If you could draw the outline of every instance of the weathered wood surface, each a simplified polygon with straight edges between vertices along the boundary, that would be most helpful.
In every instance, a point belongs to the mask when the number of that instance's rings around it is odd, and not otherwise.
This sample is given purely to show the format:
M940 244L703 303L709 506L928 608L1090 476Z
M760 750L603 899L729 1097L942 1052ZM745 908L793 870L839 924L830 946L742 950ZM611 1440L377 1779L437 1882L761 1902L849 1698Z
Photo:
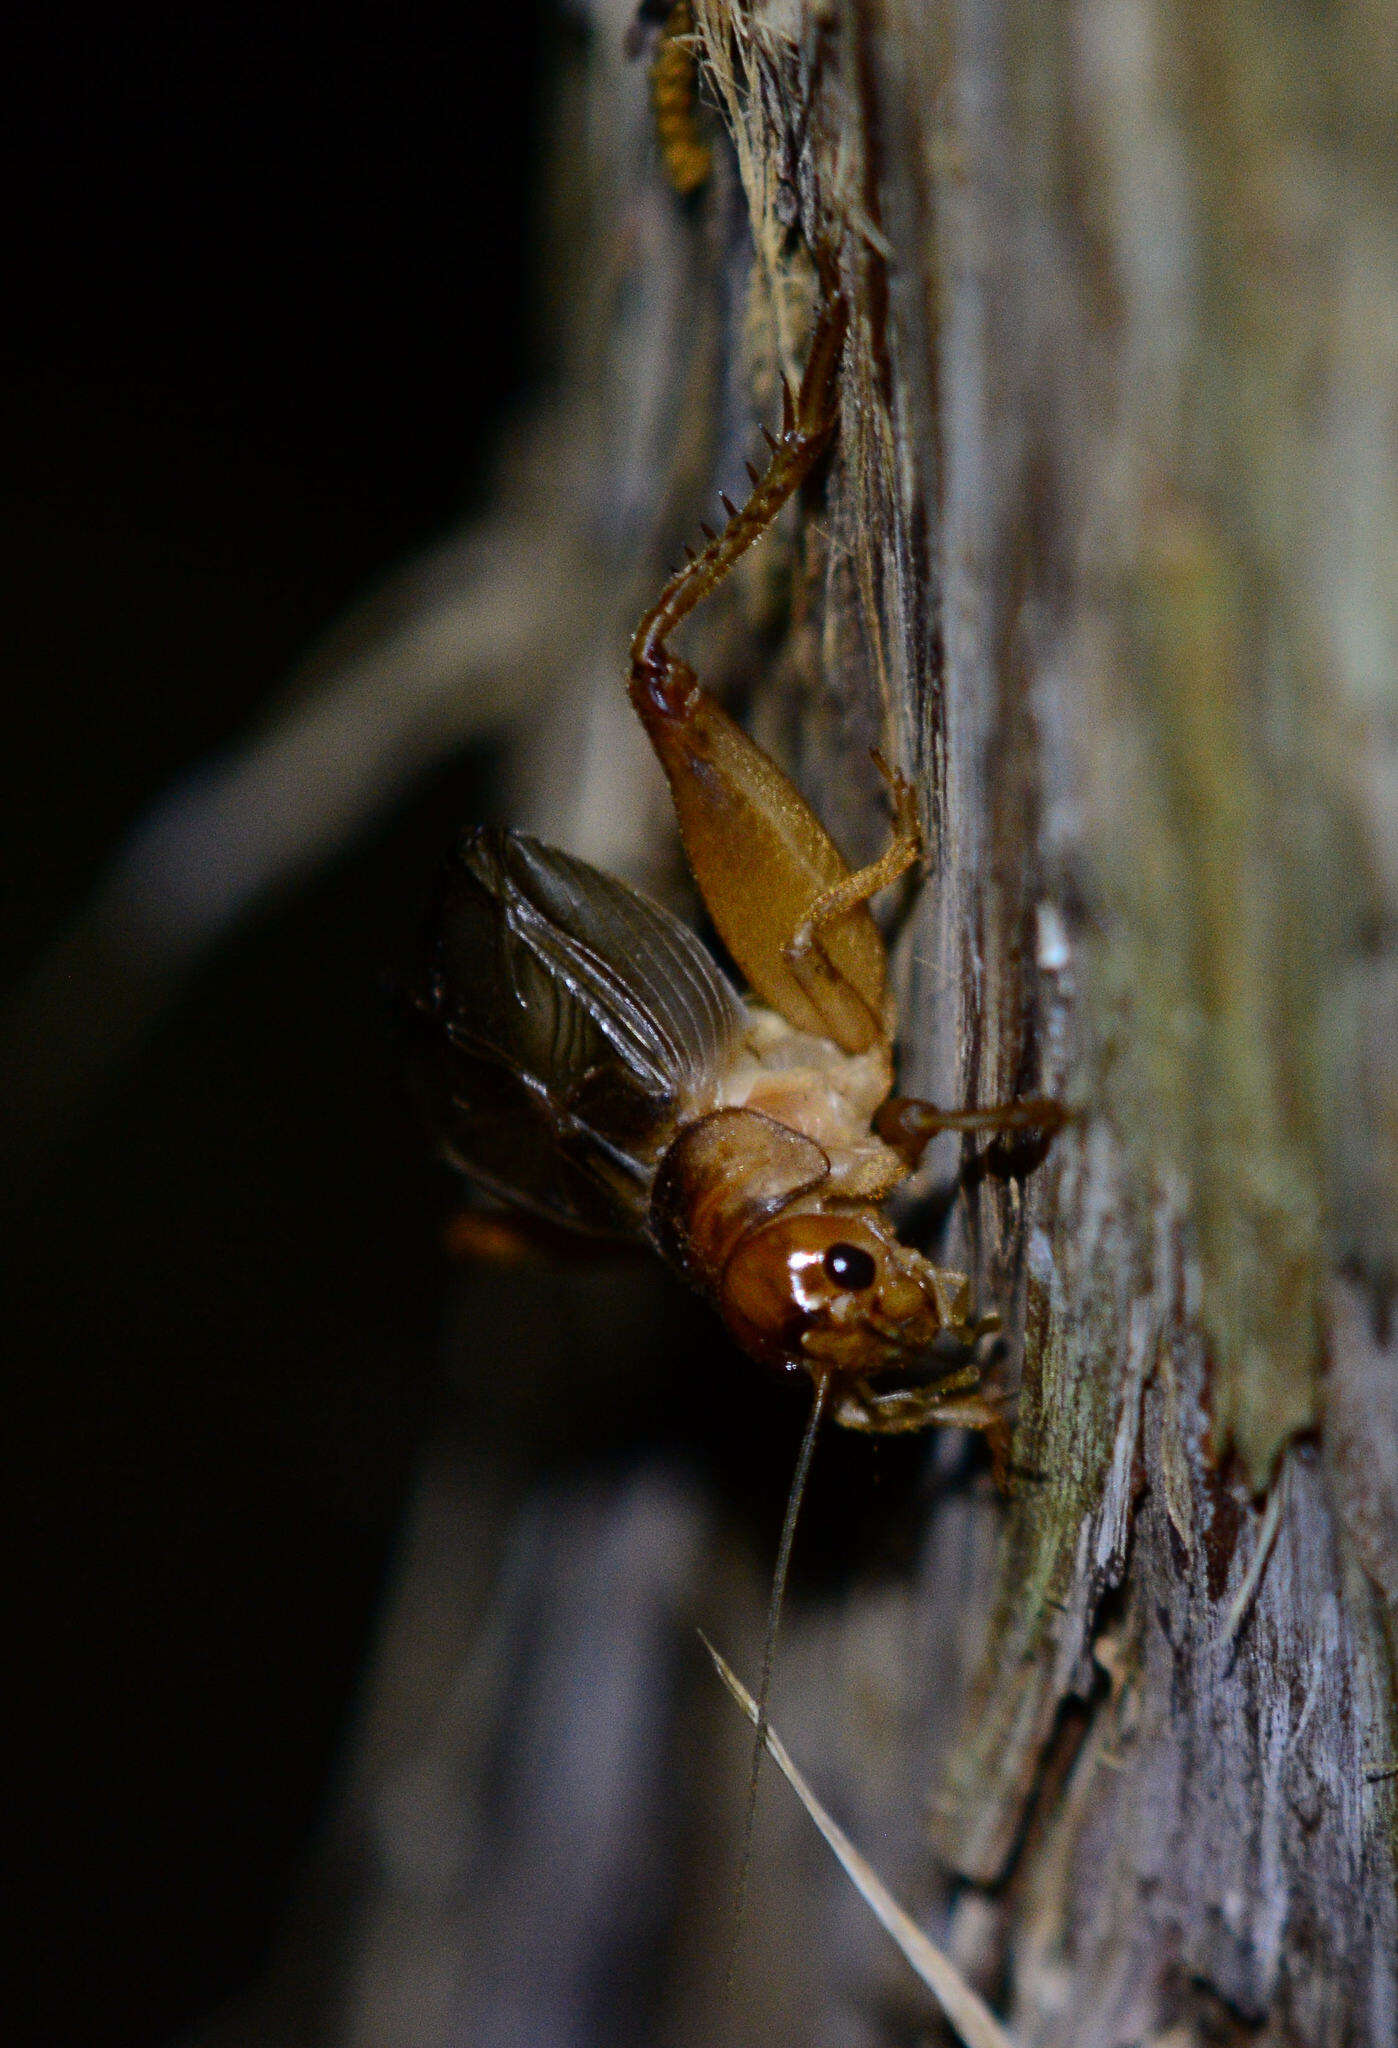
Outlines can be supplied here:
M905 1088L961 1103L1050 1088L1082 1113L1033 1174L981 1179L949 1212L946 1242L1007 1316L1006 1372L1020 1379L1013 1494L999 1501L950 1445L931 1446L916 1567L796 1607L784 1636L775 1718L820 1792L1027 2044L1375 2043L1398 2039L1394 1630L1398 1609L1398 1347L1390 1331L1398 1194L1398 436L1398 193L1389 131L1398 67L1383 10L1127 4L695 3L702 107L715 148L708 185L681 203L658 170L642 65L622 61L626 11L598 6L563 87L558 171L560 407L570 493L553 518L592 564L573 659L518 760L513 816L593 857L663 877L664 805L619 688L625 637L667 560L727 489L803 355L820 246L834 253L852 311L840 434L822 494L696 621L691 645L857 856L883 832L875 741L917 776L933 860L897 944ZM359 1878L333 2039L368 2045L629 2039L882 2043L937 2036L937 2023L794 1816L769 1794L734 2022L719 1989L742 1739L687 1639L694 1618L750 1651L761 1594L720 1509L662 1459L618 1481L594 1464L542 1490L529 1466L471 1453L433 1468L340 1832ZM528 1353L535 1386L556 1369L538 1320ZM959 1161L947 1140L925 1181L946 1190Z

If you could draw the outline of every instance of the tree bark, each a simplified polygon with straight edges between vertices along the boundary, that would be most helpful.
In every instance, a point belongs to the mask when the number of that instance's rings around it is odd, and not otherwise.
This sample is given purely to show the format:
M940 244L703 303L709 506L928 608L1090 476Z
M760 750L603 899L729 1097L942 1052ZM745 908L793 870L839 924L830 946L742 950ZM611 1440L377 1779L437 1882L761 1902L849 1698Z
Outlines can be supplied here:
M954 1444L929 1444L915 1562L799 1600L784 1633L773 1719L851 1833L1025 2043L1387 2043L1398 2038L1394 1629L1398 1611L1398 1341L1391 1332L1398 1193L1398 433L1398 204L1390 132L1398 59L1384 11L1094 0L1050 11L1016 0L791 0L749 8L695 0L696 118L713 148L709 180L688 200L664 182L641 63L624 64L625 10L599 7L564 83L553 200L566 502L541 509L540 562L583 545L589 562L570 677L521 751L515 821L654 880L664 804L620 688L628 627L721 488L741 496L742 461L801 365L825 251L851 306L839 436L822 491L696 620L690 655L791 770L851 858L873 852L885 828L873 743L917 778L932 859L897 938L902 1088L956 1106L1051 1091L1075 1112L1041 1164L1003 1158L981 1173L946 1139L921 1178L947 1251L1007 1322L1002 1374L1019 1387L1011 1488L1001 1499ZM359 1889L332 2039L368 2043L747 2039L876 2043L936 2037L940 2021L771 1788L733 2021L720 1988L744 1738L687 1648L692 1616L751 1646L761 1596L724 1509L661 1454L620 1481L583 1461L563 1483L472 1443L432 1466L338 1839ZM569 1276L551 1320L637 1321L649 1305ZM600 1335L570 1354L567 1405L598 1401ZM529 1369L549 1386L559 1347L538 1342Z

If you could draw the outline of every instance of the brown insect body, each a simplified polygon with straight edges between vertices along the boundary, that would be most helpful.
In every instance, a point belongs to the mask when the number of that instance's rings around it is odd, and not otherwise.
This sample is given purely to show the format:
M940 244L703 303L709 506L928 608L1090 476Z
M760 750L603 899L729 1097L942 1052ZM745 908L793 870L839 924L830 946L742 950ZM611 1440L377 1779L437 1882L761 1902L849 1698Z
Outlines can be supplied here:
M615 880L537 842L496 829L467 833L443 875L418 1015L417 1083L447 1155L484 1186L555 1223L643 1236L716 1307L735 1341L759 1362L809 1372L816 1390L787 1505L768 1614L734 1933L740 1925L777 1628L802 1497L822 1417L880 1433L950 1422L986 1429L1002 1472L1008 1438L1001 1405L980 1390L971 1347L999 1319L972 1315L969 1283L901 1242L882 1208L940 1130L1055 1129L1063 1112L1045 1101L950 1113L891 1095L893 1026L884 947L867 902L915 862L921 843L911 787L892 773L896 828L884 857L852 872L796 787L708 693L669 645L670 634L765 529L818 462L834 428L846 311L827 274L827 304L798 394L785 396L783 431L747 501L665 587L632 639L630 695L669 781L685 852L708 913L753 993L743 999L686 927ZM937 1370L938 1339L960 1347L960 1369Z
M877 1205L907 1175L906 1159L872 1133L871 1116L888 1096L892 1067L886 1040L857 1055L793 1027L764 1005L743 1000L685 926L612 878L523 836L488 827L466 834L441 877L424 988L416 1000L415 1082L447 1155L481 1184L546 1218L586 1231L643 1235L716 1306L737 1342L764 1363L836 1376L835 1416L862 1427L912 1427L907 1393L891 1406L867 1383L871 1375L909 1369L941 1333L969 1337L966 1284L901 1244ZM987 1411L960 1402L956 1419L987 1421Z
M996 1319L971 1316L968 1282L901 1243L881 1209L936 1132L1027 1122L1025 1108L949 1114L892 1099L892 1033L884 945L866 902L914 862L920 846L911 789L892 775L898 828L884 858L853 873L795 786L707 692L667 644L674 629L764 529L813 468L833 432L845 313L835 296L818 330L798 395L787 395L782 433L747 502L664 589L633 637L631 696L669 780L686 852L708 912L755 993L743 1000L686 927L612 878L524 837L493 829L466 834L442 879L418 1021L417 1084L448 1157L491 1190L558 1223L644 1236L715 1305L736 1341L761 1362L810 1372L836 1421L873 1431L910 1430L943 1419L1000 1431L1001 1413L968 1367L929 1380L924 1364L938 1337L968 1345Z

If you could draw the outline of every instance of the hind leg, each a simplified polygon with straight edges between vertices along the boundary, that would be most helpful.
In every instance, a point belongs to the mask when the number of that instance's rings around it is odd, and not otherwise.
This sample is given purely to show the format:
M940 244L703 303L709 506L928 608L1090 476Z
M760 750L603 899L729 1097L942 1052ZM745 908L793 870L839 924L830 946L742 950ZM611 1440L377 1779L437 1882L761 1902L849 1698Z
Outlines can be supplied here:
M636 630L631 649L630 696L668 778L687 858L712 922L754 991L795 1028L830 1038L848 1053L866 1052L885 1036L883 1009L885 962L882 940L865 906L867 897L916 857L916 833L904 830L885 861L855 875L790 778L739 727L668 644L674 630L768 526L823 453L837 420L838 374L846 323L845 305L837 293L828 298L798 395L786 397L782 436L771 440L772 459L742 507L727 505L728 524L667 584ZM899 795L906 816L912 798Z

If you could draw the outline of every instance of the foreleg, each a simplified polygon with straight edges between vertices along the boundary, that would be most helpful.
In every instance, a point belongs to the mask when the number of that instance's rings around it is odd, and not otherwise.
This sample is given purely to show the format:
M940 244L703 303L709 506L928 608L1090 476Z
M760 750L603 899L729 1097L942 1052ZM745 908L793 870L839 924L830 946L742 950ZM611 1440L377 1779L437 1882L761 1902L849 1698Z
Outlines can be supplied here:
M989 1446L996 1483L1004 1488L1008 1477L1011 1433L1003 1394L979 1388L979 1369L969 1366L924 1387L877 1391L864 1381L857 1381L836 1396L832 1418L843 1427L871 1434L901 1434L919 1431L935 1425L963 1427L984 1432Z

